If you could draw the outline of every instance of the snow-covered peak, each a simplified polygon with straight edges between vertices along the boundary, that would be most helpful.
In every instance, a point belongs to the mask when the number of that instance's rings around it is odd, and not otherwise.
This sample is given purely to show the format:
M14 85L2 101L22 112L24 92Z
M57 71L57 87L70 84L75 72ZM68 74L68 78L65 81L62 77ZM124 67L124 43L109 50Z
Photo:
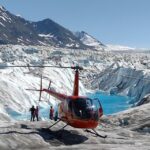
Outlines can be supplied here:
M23 17L19 14L16 15L16 16L21 18Z
M136 49L131 47L120 45L115 45L107 44L109 45L105 45L107 46L107 50L114 51L129 51L134 50Z
M82 43L88 46L94 47L95 49L99 49L103 50L105 46L99 41L95 38L84 31L80 31L82 32L76 32L75 34L77 38L79 38Z

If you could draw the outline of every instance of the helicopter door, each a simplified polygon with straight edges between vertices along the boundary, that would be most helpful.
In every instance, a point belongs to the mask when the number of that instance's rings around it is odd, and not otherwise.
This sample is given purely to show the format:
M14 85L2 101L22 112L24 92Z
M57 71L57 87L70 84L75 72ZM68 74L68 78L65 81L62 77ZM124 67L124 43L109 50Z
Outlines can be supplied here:
M103 114L103 109L99 99L98 98L94 98L96 99L93 99L93 104L95 105L95 109L99 110L98 111L98 115L100 118Z
M71 118L73 118L73 112L72 114L73 110L73 104L72 100L68 99L67 101L68 105L68 116Z

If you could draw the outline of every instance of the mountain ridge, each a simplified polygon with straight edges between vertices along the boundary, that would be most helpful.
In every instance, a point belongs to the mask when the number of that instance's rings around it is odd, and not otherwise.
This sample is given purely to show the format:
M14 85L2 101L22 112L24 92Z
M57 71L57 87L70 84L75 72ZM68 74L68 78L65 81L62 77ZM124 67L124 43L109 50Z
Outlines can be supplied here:
M68 48L81 49L96 49L93 46L85 44L84 43L81 39L74 35L73 32L64 27L59 24L48 18L37 22L29 21L19 16L17 16L13 14L8 11L2 6L0 6L0 44L11 44L30 45L50 45L56 47Z

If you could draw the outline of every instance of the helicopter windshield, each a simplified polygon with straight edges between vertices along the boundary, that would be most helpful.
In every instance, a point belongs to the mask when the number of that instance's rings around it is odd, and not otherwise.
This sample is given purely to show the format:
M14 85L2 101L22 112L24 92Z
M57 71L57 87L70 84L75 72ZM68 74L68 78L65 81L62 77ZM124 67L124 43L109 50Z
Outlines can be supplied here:
M75 118L86 119L84 120L88 119L97 120L99 119L99 108L101 107L100 103L98 99L97 99L81 98L79 98L75 100L73 101L74 100L70 100L69 104L69 108L73 114L73 115Z

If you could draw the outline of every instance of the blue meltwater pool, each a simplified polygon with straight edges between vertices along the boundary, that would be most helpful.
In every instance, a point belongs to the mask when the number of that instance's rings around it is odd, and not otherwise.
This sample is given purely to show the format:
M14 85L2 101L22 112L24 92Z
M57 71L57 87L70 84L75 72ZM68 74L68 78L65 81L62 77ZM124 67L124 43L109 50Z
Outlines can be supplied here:
M132 106L129 104L130 98L131 97L116 95L110 95L106 93L102 92L97 92L95 93L88 93L87 95L92 98L99 98L100 101L102 105L103 109L105 115L107 115L115 113L128 109L128 108Z

